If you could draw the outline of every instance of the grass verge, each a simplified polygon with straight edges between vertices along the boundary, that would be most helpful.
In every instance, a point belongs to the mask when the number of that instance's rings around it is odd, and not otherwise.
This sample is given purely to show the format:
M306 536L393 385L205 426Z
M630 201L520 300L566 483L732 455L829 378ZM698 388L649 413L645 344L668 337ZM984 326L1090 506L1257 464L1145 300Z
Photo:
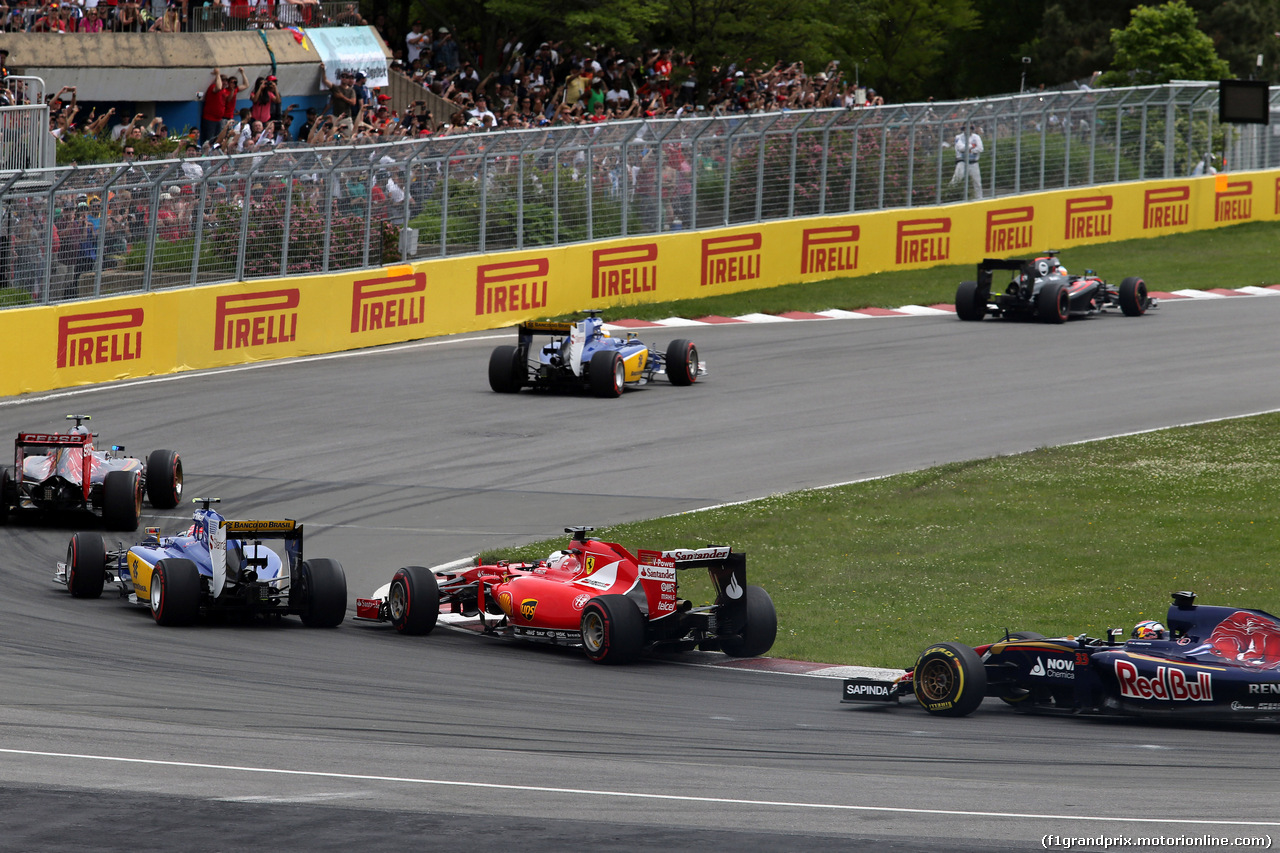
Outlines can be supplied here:
M771 656L837 663L907 667L927 642L952 639L972 645L992 640L1004 630L1034 630L1051 636L1084 631L1098 637L1109 627L1129 628L1141 619L1164 619L1171 590L1194 589L1203 603L1242 605L1280 612L1274 539L1280 514L1280 462L1274 451L1280 415L1269 415L943 466L844 487L779 495L746 504L600 529L595 535L631 548L727 544L748 553L748 579L770 591L779 615L779 634ZM712 594L704 572L682 573L681 594L701 605ZM537 558L564 544L564 537L528 546L505 557Z
M1161 291L1259 286L1280 283L1280 222L1255 222L1211 230L1079 247L1063 251L1060 258L1072 273L1091 268L1110 281L1117 282L1129 275L1143 276L1150 290ZM953 302L957 283L975 276L974 264L938 266L931 269L877 273L865 276L783 286L691 300L615 306L602 312L606 320L627 319L657 320L668 317L735 316L756 312L775 314L790 311L813 311L875 307L891 308L909 304L927 305Z

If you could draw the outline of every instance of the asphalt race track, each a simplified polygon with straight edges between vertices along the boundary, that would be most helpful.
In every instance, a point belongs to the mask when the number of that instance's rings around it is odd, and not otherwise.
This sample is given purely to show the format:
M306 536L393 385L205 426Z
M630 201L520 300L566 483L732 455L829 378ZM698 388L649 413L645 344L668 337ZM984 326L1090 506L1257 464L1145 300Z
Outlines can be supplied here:
M933 719L918 709L842 708L836 680L772 673L651 659L625 668L593 666L575 651L513 645L444 630L413 639L349 620L330 632L285 624L217 624L166 630L113 595L79 602L50 581L75 524L28 519L0 529L0 850L477 849L964 851L1041 849L1043 836L1280 838L1272 731L1021 717L992 701L966 720ZM218 495L228 517L294 517L306 524L308 556L335 556L346 567L351 608L405 563L429 565L490 548L556 535L567 524L599 525L1006 452L1280 408L1279 298L1258 297L1169 304L1140 320L1107 315L1062 326L917 317L645 331L647 342L693 336L711 375L688 390L660 384L605 401L584 396L494 395L486 384L487 353L512 334L476 335L347 354L0 400L0 434L58 427L69 412L90 412L103 444L178 449L186 466L187 496ZM144 519L173 531L188 517L185 508Z

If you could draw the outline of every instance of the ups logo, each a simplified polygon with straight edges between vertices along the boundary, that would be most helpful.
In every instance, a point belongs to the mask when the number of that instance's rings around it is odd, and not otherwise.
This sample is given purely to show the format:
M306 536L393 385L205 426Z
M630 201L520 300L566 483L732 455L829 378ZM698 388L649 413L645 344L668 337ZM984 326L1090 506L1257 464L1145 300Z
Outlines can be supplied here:
M533 620L538 602L536 599L524 599L521 603L520 608L521 616L527 621Z

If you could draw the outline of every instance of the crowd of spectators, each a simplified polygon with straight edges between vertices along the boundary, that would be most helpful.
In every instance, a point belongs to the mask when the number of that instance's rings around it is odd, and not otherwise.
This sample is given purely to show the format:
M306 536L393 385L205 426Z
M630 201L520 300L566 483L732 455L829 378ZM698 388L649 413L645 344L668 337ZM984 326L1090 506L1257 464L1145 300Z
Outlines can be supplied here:
M320 0L46 0L0 0L0 32L170 32L263 29L325 25L358 26L366 24L355 3L321 5Z
M729 60L711 66L701 78L695 57L669 48L651 48L637 55L628 55L615 48L585 44L578 48L559 42L543 42L529 51L512 33L491 48L497 61L488 64L481 46L472 42L460 46L446 26L427 33L419 21L403 39L403 49L381 16L375 22L389 44L396 45L391 71L404 74L456 108L447 124L435 131L449 133L587 123L641 117L677 117L692 113L724 114L884 104L873 89L861 89L846 79L834 61L815 74L807 73L803 62L753 66ZM478 68L496 68L481 78Z
M459 44L446 26L430 32L418 23L395 46L390 71L416 81L438 98L434 112L425 98L398 112L390 109L390 96L369 86L362 72L320 67L330 96L322 109L307 108L304 116L283 101L274 75L250 81L241 67L233 74L215 67L201 96L199 127L174 133L162 120L81 109L74 86L49 95L51 131L62 142L79 133L119 147L121 159L130 164L152 158L182 158L176 182L161 192L153 209L151 195L123 182L109 196L104 216L102 197L86 193L60 200L50 225L38 224L43 211L36 211L25 225L32 234L53 232L51 296L63 299L83 293L83 276L97 266L100 251L104 271L119 266L150 229L153 214L158 238L170 241L190 236L198 203L192 194L209 168L199 158L300 146L328 146L539 127L589 124L626 119L738 114L831 107L850 108L883 104L872 89L858 89L833 62L810 74L803 62L760 64L726 61L701 69L694 57L669 48L653 48L631 55L609 47L542 42L532 51L511 36L492 46L497 60L490 63L476 42ZM44 19L53 28L121 29L121 22L152 20L152 28L181 28L188 0L108 3L103 0L41 5L22 0L3 8L5 26L33 26ZM385 204L390 222L411 192L421 200L430 194L426 188L398 185L390 170L363 187L359 173L344 177L341 187L308 186L307 193L330 192L340 204ZM614 165L604 163L594 172L598 180L632 184L630 191L643 201L646 167L634 166L629 182ZM211 183L202 223L208 230L221 205L243 205L234 189ZM31 289L39 289L40 251L33 250ZM5 242L18 246L24 232L13 224ZM678 192L665 221L679 223ZM440 103L446 106L447 121L438 121ZM46 12L33 21L32 9ZM377 21L386 39L385 20ZM5 57L0 49L0 77Z

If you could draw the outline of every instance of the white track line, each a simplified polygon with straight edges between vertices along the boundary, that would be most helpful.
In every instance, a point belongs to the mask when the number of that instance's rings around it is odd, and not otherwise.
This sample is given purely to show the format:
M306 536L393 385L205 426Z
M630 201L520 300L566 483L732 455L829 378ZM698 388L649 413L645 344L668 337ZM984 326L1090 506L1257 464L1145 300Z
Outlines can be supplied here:
M337 352L267 360L248 364L173 373L107 384L98 384L67 389L29 397L18 397L0 400L0 407L15 406L30 403L50 401L102 391L112 391L173 381L204 378L267 368L322 361L360 357L471 342L509 338L509 333L440 340L436 338L397 345L364 348Z
M159 767L223 771L233 773L271 775L368 782L385 782L410 785L450 787L546 794L567 794L576 796L708 804L721 804L819 810L949 816L1151 824L1280 827L1280 821L1134 817L1069 814L1031 813L855 805L847 804L698 796L492 783L468 781L256 767L111 756L0 748L0 754L79 761L96 761Z

